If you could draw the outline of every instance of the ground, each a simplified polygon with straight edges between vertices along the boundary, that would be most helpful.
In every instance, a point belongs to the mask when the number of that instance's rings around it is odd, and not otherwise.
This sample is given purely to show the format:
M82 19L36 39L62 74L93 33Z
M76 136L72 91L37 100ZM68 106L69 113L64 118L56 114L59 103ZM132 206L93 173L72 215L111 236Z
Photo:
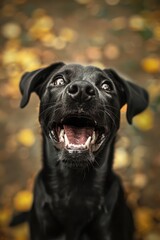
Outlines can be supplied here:
M142 86L148 90L150 97L149 107L145 112L134 118L133 124L129 125L126 120L124 107L121 114L121 126L117 142L114 169L122 177L127 199L133 211L137 229L135 240L160 240L160 143L159 139L160 131L159 127L160 117L160 18L160 4L158 0L147 1L133 0L68 0L50 1L34 0L6 0L1 3L0 14L0 28L1 32L0 45L0 64L1 68L0 77L0 93L1 97L0 122L1 135L0 146L0 240L27 240L28 230L26 225L21 225L13 229L7 227L13 213L28 209L32 201L32 187L35 176L41 166L41 141L39 124L37 119L38 111L38 99L34 94L28 106L24 110L19 110L20 95L18 85L23 72L33 70L57 61L72 62L95 65L104 68L114 68L127 78Z

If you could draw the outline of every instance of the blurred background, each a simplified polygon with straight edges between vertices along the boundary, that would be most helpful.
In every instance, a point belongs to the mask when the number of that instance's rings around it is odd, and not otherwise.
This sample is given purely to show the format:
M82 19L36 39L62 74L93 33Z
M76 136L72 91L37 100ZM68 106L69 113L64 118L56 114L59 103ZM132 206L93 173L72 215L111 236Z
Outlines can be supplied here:
M95 65L99 67L112 67L134 82L147 89L150 95L150 106L146 111L134 118L133 125L129 125L126 120L124 107L121 114L121 128L118 135L114 166L115 170L122 178L128 202L133 210L136 226L136 240L160 240L160 142L159 138L160 132L160 13L160 0L61 0L57 1L51 0L6 0L1 2L0 13L0 98L0 131L1 135L0 144L0 240L28 240L28 228L26 224L20 225L12 229L8 228L8 224L13 214L29 209L32 202L32 196L33 182L36 174L41 167L41 142L40 127L37 119L38 113L38 98L33 94L28 106L24 110L19 110L19 103L21 98L18 87L21 76L24 72L33 70L57 61L61 61Z

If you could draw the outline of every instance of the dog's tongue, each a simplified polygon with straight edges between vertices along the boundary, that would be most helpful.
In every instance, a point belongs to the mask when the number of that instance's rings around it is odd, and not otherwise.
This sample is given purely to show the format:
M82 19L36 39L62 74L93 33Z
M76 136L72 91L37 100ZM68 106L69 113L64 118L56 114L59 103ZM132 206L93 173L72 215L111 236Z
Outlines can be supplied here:
M91 136L92 136L94 129L90 127L78 127L67 125L62 126L64 127L65 134L66 134L69 141L69 143L77 145L85 144L85 143L90 135Z

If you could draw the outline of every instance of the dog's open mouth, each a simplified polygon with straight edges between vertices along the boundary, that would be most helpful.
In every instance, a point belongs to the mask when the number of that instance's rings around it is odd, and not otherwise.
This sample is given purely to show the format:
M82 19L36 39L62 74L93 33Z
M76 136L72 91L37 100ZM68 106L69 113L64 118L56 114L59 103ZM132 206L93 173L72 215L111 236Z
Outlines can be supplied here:
M51 131L50 129L50 138L56 142L56 146L60 148L64 148L69 151L93 151L97 151L106 138L107 129L103 127L97 125L96 121L95 121L91 118L83 116L68 116L61 120L60 124L55 123L53 124L52 129Z

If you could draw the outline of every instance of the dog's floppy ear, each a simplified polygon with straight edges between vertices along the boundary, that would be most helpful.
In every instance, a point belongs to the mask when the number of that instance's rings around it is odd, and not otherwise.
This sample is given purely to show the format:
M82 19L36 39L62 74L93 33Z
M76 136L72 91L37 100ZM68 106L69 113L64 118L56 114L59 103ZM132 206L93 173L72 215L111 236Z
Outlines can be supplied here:
M132 118L136 115L140 113L147 108L149 101L149 97L147 91L141 87L131 82L125 80L117 74L114 70L110 69L105 69L107 70L104 70L115 83L120 94L121 106L123 106L126 102L127 104L127 114L126 112L127 119L130 124L132 123Z
M44 83L46 79L52 71L56 71L57 70L61 67L65 65L65 64L61 62L59 63L55 63L45 68L43 68L30 72L26 72L22 77L20 83L20 90L22 94L22 99L20 105L21 108L25 107L27 104L30 98L31 93L34 92L36 92L40 97L39 86Z

